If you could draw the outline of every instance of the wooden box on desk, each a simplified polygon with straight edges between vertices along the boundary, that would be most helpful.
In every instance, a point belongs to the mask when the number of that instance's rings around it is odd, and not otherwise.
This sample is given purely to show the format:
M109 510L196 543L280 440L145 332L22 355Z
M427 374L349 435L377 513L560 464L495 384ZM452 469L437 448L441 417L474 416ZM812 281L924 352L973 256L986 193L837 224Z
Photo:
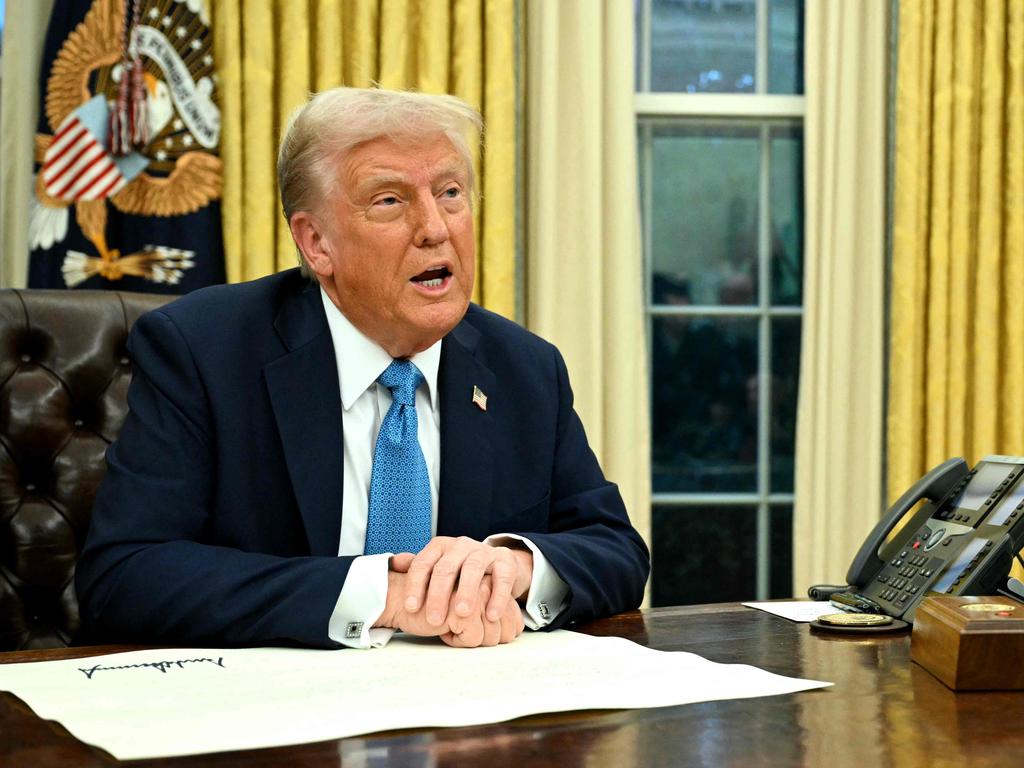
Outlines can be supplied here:
M911 643L911 658L954 690L1011 690L1024 689L1024 604L1002 596L970 597L931 595L923 600L916 611Z

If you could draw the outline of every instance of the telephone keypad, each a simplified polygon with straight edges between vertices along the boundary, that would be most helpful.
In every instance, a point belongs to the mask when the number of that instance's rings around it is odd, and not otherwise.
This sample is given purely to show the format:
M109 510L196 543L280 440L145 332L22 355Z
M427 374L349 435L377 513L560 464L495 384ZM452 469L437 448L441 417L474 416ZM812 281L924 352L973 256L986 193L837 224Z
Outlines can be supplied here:
M930 557L926 554L919 554L908 549L899 553L876 577L876 581L879 585L876 592L877 598L893 605L898 608L903 608L918 595L932 577L943 564L943 559ZM928 533L927 529L923 529L923 533Z

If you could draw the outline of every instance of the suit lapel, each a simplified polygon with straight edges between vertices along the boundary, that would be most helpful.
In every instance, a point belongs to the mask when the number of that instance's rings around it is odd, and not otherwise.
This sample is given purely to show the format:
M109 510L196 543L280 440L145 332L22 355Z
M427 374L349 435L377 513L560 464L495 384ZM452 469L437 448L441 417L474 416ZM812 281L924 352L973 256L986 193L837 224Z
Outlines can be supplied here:
M479 540L488 535L493 479L493 419L490 412L483 410L473 402L474 385L490 398L498 395L494 374L476 358L479 332L464 321L443 340L439 373L439 389L441 409L441 470L437 534L451 536L466 535Z
M335 355L318 287L312 283L298 295L286 299L273 325L289 352L265 366L264 373L278 429L282 439L287 467L305 527L311 555L337 555L340 534L343 488L343 442L340 394Z

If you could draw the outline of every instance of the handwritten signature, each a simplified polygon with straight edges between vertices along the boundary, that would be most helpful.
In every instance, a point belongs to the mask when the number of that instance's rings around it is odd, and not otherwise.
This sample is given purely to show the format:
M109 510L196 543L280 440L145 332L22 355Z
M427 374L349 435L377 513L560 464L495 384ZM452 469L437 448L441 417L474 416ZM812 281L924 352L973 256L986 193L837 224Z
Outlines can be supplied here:
M216 659L210 658L184 659L169 661L163 661L117 666L104 666L96 665L90 668L78 668L90 681L96 672L103 671L121 670L143 668L152 668L166 674L169 669L175 667L182 669L183 665L208 662L223 668L223 656Z

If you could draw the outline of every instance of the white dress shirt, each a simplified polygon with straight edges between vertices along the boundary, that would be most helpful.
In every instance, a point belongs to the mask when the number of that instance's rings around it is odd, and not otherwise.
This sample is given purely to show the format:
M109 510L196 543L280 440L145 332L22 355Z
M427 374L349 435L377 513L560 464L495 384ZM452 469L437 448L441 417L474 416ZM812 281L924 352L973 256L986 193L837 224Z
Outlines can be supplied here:
M339 555L355 555L329 623L328 633L331 639L352 647L373 647L385 644L393 633L392 629L370 628L385 609L389 553L363 556L367 523L369 491L374 448L381 423L392 402L390 390L375 381L393 360L388 353L358 330L334 304L321 287L321 294L335 351L343 413L343 494ZM416 403L418 438L428 471L431 489L431 535L436 535L440 470L440 415L437 383L442 341L410 358L424 376L424 385L416 389ZM532 542L514 534L499 534L486 538L485 544L503 545L517 539L533 553L533 577L522 616L527 627L535 630L551 622L563 609L569 589Z

